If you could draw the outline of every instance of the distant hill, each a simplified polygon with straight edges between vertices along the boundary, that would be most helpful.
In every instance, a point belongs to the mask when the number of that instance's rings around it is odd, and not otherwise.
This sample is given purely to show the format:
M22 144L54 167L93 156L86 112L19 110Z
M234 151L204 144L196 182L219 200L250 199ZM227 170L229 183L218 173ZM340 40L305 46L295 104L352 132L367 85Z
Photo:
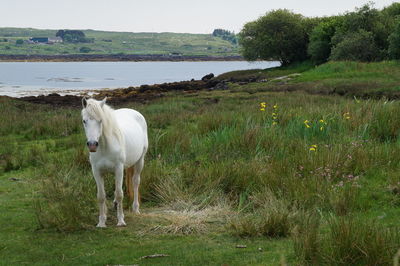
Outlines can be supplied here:
M51 38L55 38L58 30L43 30L28 28L0 28L0 54L15 55L61 55L84 54L119 55L159 55L182 56L216 56L220 57L229 56L239 56L239 51L238 46L230 41L211 34L164 33L143 33L115 32L88 30L81 30L90 42L80 43L70 43L66 42L49 44L29 42L30 37L34 40L43 40L38 37Z

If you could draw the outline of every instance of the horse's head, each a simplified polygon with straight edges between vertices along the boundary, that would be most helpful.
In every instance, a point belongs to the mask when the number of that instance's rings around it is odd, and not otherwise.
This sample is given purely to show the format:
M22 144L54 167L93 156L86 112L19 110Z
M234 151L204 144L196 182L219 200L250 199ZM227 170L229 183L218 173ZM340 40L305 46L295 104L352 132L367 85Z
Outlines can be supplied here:
M82 101L83 108L82 113L82 120L85 132L87 139L87 145L90 152L96 152L99 145L99 140L102 134L102 122L101 115L102 109L106 101L106 98L101 101L97 101L93 99L89 99L83 98Z

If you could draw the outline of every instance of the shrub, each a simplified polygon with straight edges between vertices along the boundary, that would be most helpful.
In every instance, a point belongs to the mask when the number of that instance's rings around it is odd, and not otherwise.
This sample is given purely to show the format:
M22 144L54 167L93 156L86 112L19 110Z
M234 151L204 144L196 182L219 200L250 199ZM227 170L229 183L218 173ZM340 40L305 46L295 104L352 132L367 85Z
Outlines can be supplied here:
M79 50L80 53L88 53L92 51L92 49L88 47L81 47Z
M379 59L379 51L374 42L374 38L372 33L364 30L360 30L354 33L350 33L343 37L341 41L333 48L330 58L332 60L346 60L368 62L375 61ZM335 35L334 38L342 38L338 35Z

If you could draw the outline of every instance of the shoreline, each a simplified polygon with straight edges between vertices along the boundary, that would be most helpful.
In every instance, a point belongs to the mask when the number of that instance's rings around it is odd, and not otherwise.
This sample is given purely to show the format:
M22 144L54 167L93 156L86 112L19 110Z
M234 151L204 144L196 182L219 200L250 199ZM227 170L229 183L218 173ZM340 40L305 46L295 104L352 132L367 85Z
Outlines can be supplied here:
M247 61L241 56L196 56L174 55L167 55L147 54L143 55L129 54L117 54L113 55L107 54L79 54L57 55L36 55L0 54L0 62L120 62L135 62L158 61L170 61L174 62L187 61Z
M219 80L215 78L206 76L199 80L195 80L174 82L149 85L133 86L124 88L110 89L102 89L98 90L92 95L84 94L86 93L71 95L72 94L62 95L58 93L52 93L45 95L17 97L4 96L0 96L0 98L11 98L16 100L39 104L47 104L56 107L80 107L82 97L87 96L99 99L106 97L109 99L109 102L115 105L123 104L129 102L137 102L146 103L156 98L164 97L167 92L176 91L187 93L191 93L203 90L224 90L228 88L225 80Z

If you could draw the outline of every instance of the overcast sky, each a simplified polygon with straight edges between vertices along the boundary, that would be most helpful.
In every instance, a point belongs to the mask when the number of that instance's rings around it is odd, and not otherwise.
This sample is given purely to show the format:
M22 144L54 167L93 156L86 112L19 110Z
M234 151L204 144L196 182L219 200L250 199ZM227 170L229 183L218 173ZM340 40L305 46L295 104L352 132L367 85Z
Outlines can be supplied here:
M176 32L199 33L210 33L216 28L221 28L239 32L245 23L256 19L267 12L274 9L285 8L297 13L307 16L323 16L339 14L349 11L354 11L354 7L360 7L369 1L365 0L199 0L195 1L189 0L0 0L1 13L0 20L0 27L27 27L45 29L91 29L113 31L144 32ZM376 0L375 7L380 9L397 1L389 0Z

